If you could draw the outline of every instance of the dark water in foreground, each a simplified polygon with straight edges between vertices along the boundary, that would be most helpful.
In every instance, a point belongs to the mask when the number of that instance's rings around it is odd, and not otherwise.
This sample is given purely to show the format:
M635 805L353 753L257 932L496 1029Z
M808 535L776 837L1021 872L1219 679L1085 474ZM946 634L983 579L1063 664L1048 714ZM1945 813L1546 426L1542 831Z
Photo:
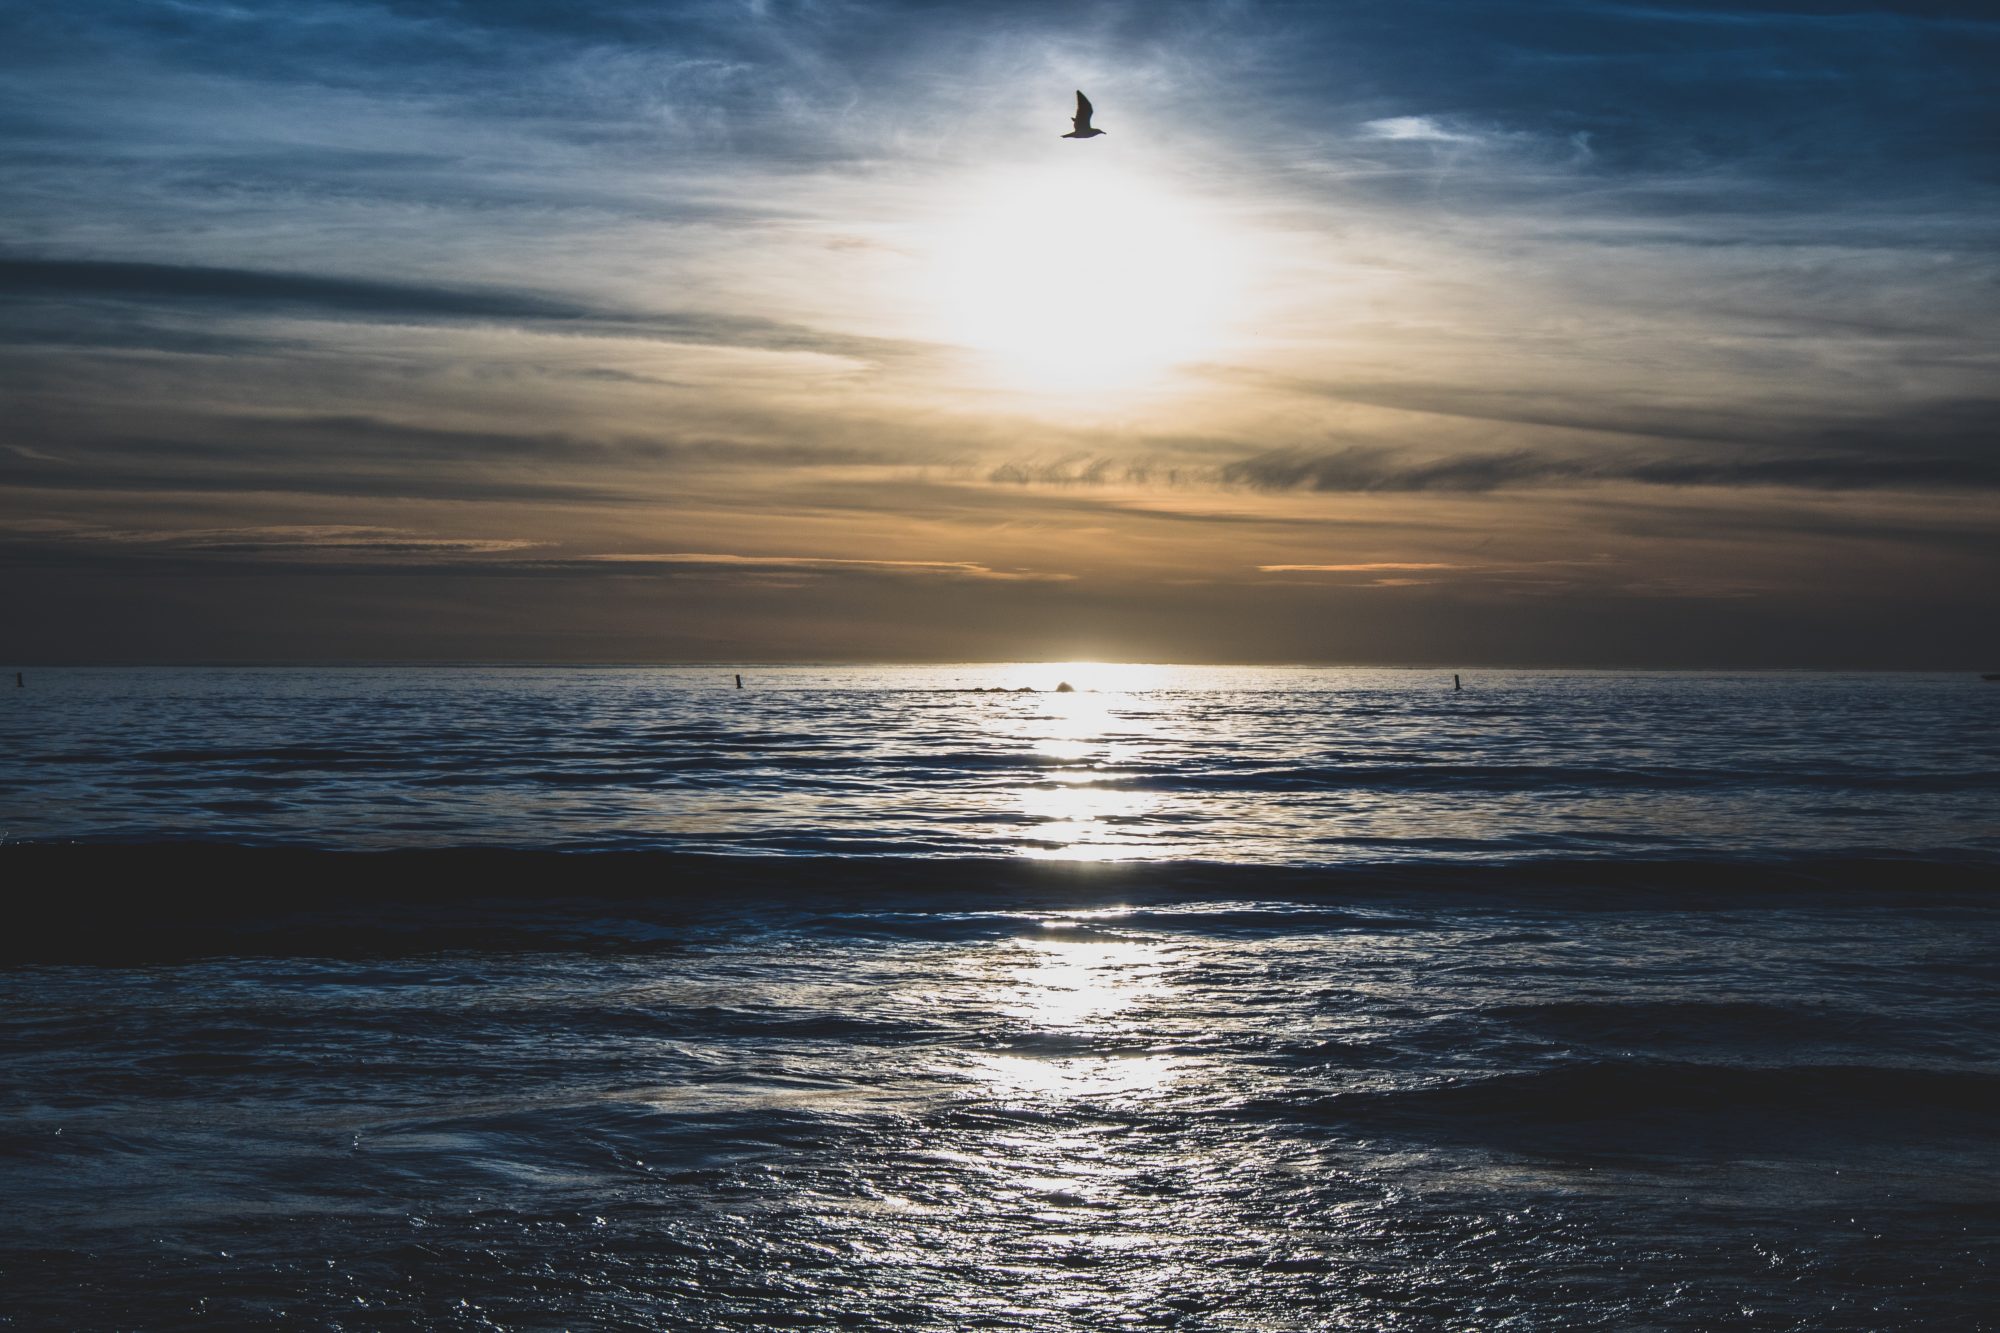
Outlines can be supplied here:
M292 916L209 905L191 931L139 929L111 962L31 962L0 970L4 1316L18 1327L620 1328L1849 1329L1993 1327L2000 1281L2000 917L1978 872L1898 867L1658 868L1637 891L1571 869L1351 877L1230 870L1004 873L957 861L880 886L867 865L622 862L621 875L531 857L497 900L508 859L266 864L148 853L169 874L198 867L273 896L309 879L371 885L371 900L343 911L326 884ZM87 952L108 906L143 917L152 908L77 901L49 956ZM12 865L40 879L53 862L15 851Z
M90 843L0 848L9 920L0 957L0 1327L53 1328L1950 1329L2000 1327L2000 923L1993 695L1938 678L1832 677L1817 711L1778 678L1515 678L1508 701L1468 703L1379 679L1348 699L1242 686L1229 699L947 695L766 701L755 748L705 715L744 704L612 678L601 725L546 681L258 679L109 673L6 718L0 796L14 832ZM486 843L490 852L341 853L327 848Z

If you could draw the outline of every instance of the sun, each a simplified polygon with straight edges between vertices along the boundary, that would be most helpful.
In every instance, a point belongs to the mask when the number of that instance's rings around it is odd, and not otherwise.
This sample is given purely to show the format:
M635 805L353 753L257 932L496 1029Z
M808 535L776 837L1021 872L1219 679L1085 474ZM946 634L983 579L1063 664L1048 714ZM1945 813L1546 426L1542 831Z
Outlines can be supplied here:
M1010 387L1055 391L1141 387L1161 381L1177 365L1210 356L1222 340L1241 265L1225 233L1200 205L1080 152L1065 163L991 177L968 191L965 207L946 235L935 276L934 297L947 340L979 351L991 377Z

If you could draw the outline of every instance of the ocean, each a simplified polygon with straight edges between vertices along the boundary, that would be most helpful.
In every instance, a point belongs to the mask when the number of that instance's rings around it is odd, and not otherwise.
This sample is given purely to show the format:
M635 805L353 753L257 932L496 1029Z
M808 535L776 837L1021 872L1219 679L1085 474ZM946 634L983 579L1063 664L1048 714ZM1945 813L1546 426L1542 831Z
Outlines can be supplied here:
M2000 1329L2000 686L1964 676L1471 671L1451 672L1028 664L857 668L699 668L48 668L0 698L0 857L11 921L0 949L0 1327L84 1329Z

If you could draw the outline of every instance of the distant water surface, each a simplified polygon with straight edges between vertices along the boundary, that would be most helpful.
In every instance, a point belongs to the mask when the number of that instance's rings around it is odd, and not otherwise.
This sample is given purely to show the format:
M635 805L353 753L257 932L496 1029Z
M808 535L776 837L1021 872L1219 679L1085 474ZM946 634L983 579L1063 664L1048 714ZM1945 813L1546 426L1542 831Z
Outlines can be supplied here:
M1872 851L2000 851L2000 688L1971 676L1911 675L1476 672L1454 693L1449 672L1075 666L750 669L739 692L728 669L49 669L0 699L0 834L16 839L203 840L345 848L475 845L813 854L974 855L1335 864L1354 860Z

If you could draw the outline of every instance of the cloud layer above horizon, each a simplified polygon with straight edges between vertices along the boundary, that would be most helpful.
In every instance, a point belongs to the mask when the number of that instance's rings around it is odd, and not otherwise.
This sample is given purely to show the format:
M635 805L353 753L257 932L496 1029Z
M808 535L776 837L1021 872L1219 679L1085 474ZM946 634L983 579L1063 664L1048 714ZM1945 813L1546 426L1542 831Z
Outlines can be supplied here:
M318 2L252 6L108 2L0 11L0 215L0 497L6 612L21 661L300 659L764 660L1021 658L1976 667L2000 662L2000 19L1976 5L1495 3L1477 0L1288 4ZM1123 273L1129 322L1077 328L1061 319L1065 287ZM1074 88L1090 90L1105 138L1061 141Z

